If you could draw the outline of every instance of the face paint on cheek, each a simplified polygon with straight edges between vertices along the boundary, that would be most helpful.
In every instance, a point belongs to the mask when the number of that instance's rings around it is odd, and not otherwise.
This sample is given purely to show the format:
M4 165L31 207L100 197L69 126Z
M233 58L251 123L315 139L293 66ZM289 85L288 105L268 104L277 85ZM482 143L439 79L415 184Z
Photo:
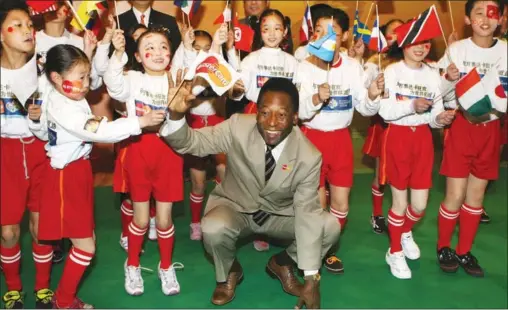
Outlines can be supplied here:
M62 89L63 89L65 93L69 94L74 93L80 93L82 90L82 82L80 81L74 81L64 80L62 84Z
M486 11L487 9L487 15L486 13L487 18L492 19L498 20L500 17L499 13L499 9L497 6L493 5L487 5Z
M57 13L58 17L67 16L69 11L67 7L64 7L62 10Z
M9 32L13 32L14 31L13 27L8 27L7 30Z
M423 46L425 51L426 51L430 50L431 46L431 43L425 43Z
M146 53L145 56L146 60L147 59L151 57L151 54L150 53Z

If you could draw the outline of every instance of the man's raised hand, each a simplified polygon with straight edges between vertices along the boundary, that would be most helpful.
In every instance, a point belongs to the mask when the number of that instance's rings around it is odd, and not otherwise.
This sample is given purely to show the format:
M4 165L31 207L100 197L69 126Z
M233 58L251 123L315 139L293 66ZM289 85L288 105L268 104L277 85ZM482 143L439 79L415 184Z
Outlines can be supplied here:
M191 104L195 97L191 92L192 82L183 80L188 70L183 71L182 69L178 69L176 76L176 84L173 80L170 72L167 73L168 77L169 84L168 91L168 107L170 111L171 115L171 119L177 120L182 118L185 114L191 107Z

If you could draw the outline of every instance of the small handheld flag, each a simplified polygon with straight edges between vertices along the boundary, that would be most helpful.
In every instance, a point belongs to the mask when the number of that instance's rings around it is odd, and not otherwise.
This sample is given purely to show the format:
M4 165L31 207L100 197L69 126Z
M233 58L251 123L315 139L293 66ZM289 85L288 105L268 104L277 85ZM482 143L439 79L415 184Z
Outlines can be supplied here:
M480 117L490 113L492 109L492 104L481 82L481 78L475 66L468 74L467 74L457 82L455 89L456 97L460 105L465 111L467 113L474 117Z
M356 10L353 28L353 33L354 39L362 38L365 44L369 44L371 33L371 32L365 24L360 22L359 17L359 12L360 11Z
M300 30L300 42L304 43L309 41L312 35L313 31L313 29L312 20L310 7L308 1L307 4L303 19L302 20L302 24Z
M26 3L28 5L29 11L31 16L42 14L49 12L56 11L58 8L57 3L58 2L54 0L50 1L43 1L27 0Z
M398 27L394 30L397 36L399 47L403 47L409 45L425 41L430 40L443 34L441 28L441 26L435 5L432 5L431 7L409 22Z
M101 1L82 1L77 10L78 11L73 10L73 14L75 12L73 20L71 22L71 26L75 29L79 31L84 31L85 29L92 30L96 24L100 21L97 4Z
M500 77L497 70L494 68L488 71L483 77L481 81L486 92L492 104L493 109L501 113L506 113L507 109L507 98L506 91L502 84Z
M369 47L372 51L376 51L379 53L383 52L387 49L388 45L387 41L383 34L380 30L379 26L380 20L379 22L379 17L377 9L377 4L376 7L376 18L372 31L371 38L369 42Z
M186 13L189 18L189 20L192 19L193 15L197 12L201 4L202 0L175 0L173 5L180 7L183 12Z
M249 52L252 50L252 45L254 37L254 31L247 25L241 24L236 15L233 22L234 28L235 44L235 48L242 51Z
M222 13L218 16L214 22L214 26L216 24L220 24L227 23L231 22L231 8L227 5Z
M309 53L327 62L331 62L334 56L336 47L336 34L331 23L328 26L327 33L322 37L316 41L310 42L307 46Z

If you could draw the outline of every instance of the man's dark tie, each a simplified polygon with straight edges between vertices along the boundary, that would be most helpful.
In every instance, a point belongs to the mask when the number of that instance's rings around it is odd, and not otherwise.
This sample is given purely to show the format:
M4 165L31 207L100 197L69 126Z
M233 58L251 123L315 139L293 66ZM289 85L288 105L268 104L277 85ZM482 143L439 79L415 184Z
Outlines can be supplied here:
M265 186L267 182L268 183L269 180L274 171L276 166L276 162L272 154L272 151L273 147L269 146L267 146L267 149L265 153Z
M274 171L276 166L276 162L272 154L272 151L273 147L267 145L267 149L265 153L265 185L267 184ZM270 216L270 214L264 211L260 210L253 214L253 220L258 226L262 226Z

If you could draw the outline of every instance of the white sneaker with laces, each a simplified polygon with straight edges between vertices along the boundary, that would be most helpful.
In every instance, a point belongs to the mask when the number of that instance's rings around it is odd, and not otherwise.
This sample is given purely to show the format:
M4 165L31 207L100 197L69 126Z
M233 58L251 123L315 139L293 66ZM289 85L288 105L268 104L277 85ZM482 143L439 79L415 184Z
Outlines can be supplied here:
M401 239L401 243L404 255L405 255L408 259L415 260L420 258L420 250L418 246L413 239L412 232L410 231L406 233L402 233Z
M385 259L390 268L392 275L399 279L411 279L412 275L411 271L407 264L404 253L402 251L393 253L390 253L390 249L388 249Z
M200 240L202 240L202 232L200 223L191 223L190 226L190 239L195 241Z
M156 241L157 239L157 232L156 228L155 217L151 218L150 219L149 226L148 239L152 241Z
M127 252L128 252L128 237L126 236L121 235L121 237L119 243L122 248Z
M172 295L176 295L180 293L180 286L177 280L176 273L175 271L178 269L182 269L184 268L183 264L179 263L173 263L169 269L161 269L159 262L158 269L158 274L161 281L161 287L163 294L168 296Z
M144 282L141 273L141 267L127 266L127 260L124 265L125 279L125 289L128 294L134 296L142 295L144 292Z
M253 245L256 250L261 252L264 251L268 251L270 247L269 243L263 241L259 241L257 240L253 242Z

